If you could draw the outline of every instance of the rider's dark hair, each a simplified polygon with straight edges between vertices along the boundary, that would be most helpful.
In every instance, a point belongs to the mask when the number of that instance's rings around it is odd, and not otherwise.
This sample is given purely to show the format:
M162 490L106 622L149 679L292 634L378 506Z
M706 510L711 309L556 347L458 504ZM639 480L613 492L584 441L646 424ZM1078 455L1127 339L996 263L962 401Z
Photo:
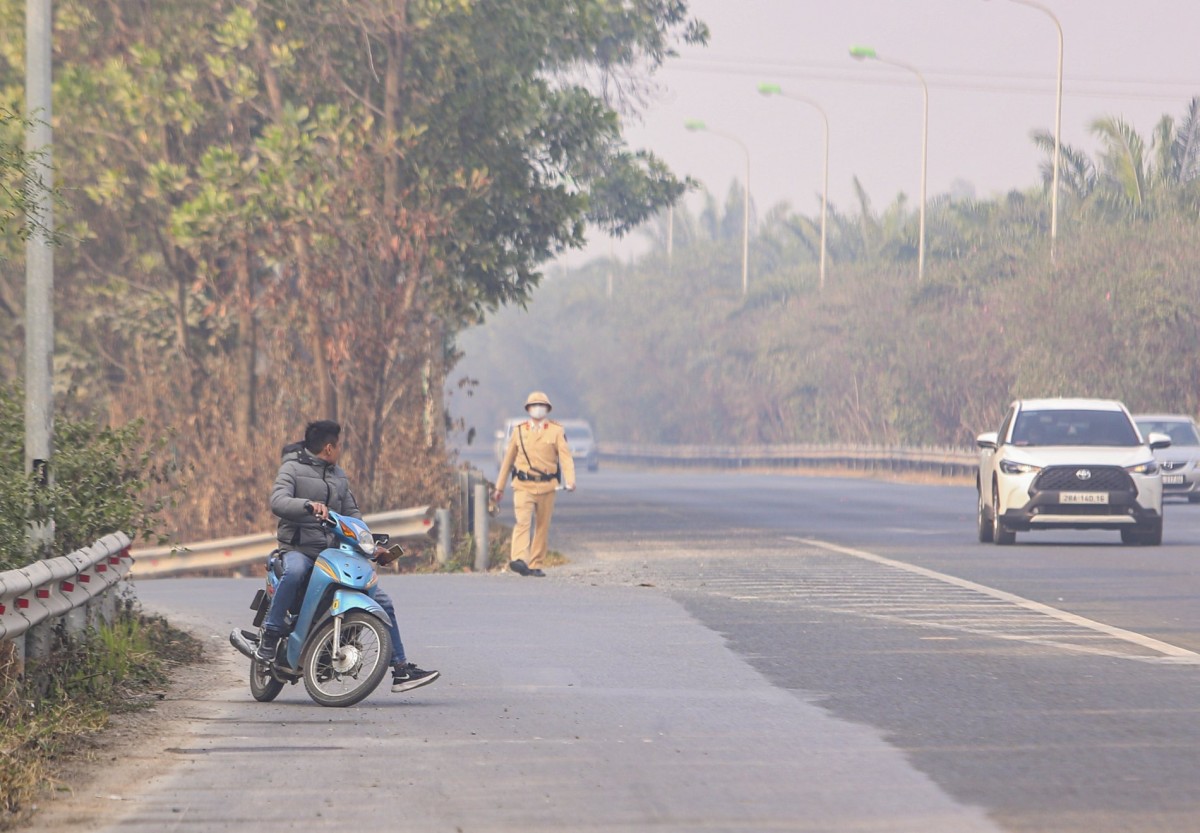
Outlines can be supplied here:
M317 420L310 423L306 426L304 444L308 451L315 454L321 452L328 444L337 442L340 437L341 427L338 422L331 420Z

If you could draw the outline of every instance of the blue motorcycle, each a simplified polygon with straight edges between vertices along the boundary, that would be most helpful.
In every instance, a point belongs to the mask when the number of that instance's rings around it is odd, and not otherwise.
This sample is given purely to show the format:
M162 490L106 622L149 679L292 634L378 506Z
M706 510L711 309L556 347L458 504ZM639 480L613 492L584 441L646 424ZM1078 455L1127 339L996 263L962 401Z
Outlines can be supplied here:
M372 561L378 545L386 545L389 536L372 534L364 521L332 512L321 523L332 534L333 545L322 551L316 560L298 611L289 611L286 620L291 631L281 640L276 661L268 665L256 659L253 653L262 636L262 626L283 573L283 550L273 551L268 560L265 588L259 590L250 606L256 613L253 624L257 631L234 630L229 637L232 645L250 658L250 690L256 701L271 702L288 683L294 684L303 679L309 697L322 706L351 706L369 695L386 675L392 654L388 615L368 593L378 580Z

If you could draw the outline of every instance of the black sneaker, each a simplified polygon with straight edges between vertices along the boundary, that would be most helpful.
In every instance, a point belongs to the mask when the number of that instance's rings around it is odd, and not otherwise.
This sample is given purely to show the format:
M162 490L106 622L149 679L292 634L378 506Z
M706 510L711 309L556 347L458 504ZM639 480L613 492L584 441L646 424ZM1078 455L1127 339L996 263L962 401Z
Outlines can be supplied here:
M440 672L422 670L412 663L394 668L391 692L398 693L414 689L431 683L440 677Z
M530 571L525 561L521 559L516 559L509 563L509 569L523 576L529 575Z
M532 568L527 571L526 575L532 577L545 577L546 575L541 569L537 568Z
M259 661L265 664L272 664L276 659L280 637L277 635L264 632L260 643L255 652L255 658Z

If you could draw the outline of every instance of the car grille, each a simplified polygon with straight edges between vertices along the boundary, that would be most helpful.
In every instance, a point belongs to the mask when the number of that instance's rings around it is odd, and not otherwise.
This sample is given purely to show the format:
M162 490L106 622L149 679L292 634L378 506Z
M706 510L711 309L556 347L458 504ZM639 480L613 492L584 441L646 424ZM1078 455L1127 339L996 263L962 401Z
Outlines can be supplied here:
M1107 504L1054 504L1046 506L1039 507L1034 511L1034 515L1045 514L1086 517L1093 516L1110 516L1116 514L1126 514L1126 509L1117 509Z
M1129 474L1119 467L1078 465L1047 467L1038 475L1033 484L1033 491L1073 491L1096 492L1133 491L1134 487ZM1090 472L1090 477L1080 478L1077 474L1083 471Z

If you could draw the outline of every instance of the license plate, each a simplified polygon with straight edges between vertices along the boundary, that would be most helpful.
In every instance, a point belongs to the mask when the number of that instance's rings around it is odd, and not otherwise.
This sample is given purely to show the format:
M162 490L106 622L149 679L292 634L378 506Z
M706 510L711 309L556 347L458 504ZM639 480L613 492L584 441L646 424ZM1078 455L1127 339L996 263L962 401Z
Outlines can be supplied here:
M1109 504L1109 495L1105 492L1062 492L1059 496L1059 502L1063 504Z
M1182 485L1184 482L1184 475L1180 474L1172 474L1168 475L1162 475L1162 481L1163 485Z

